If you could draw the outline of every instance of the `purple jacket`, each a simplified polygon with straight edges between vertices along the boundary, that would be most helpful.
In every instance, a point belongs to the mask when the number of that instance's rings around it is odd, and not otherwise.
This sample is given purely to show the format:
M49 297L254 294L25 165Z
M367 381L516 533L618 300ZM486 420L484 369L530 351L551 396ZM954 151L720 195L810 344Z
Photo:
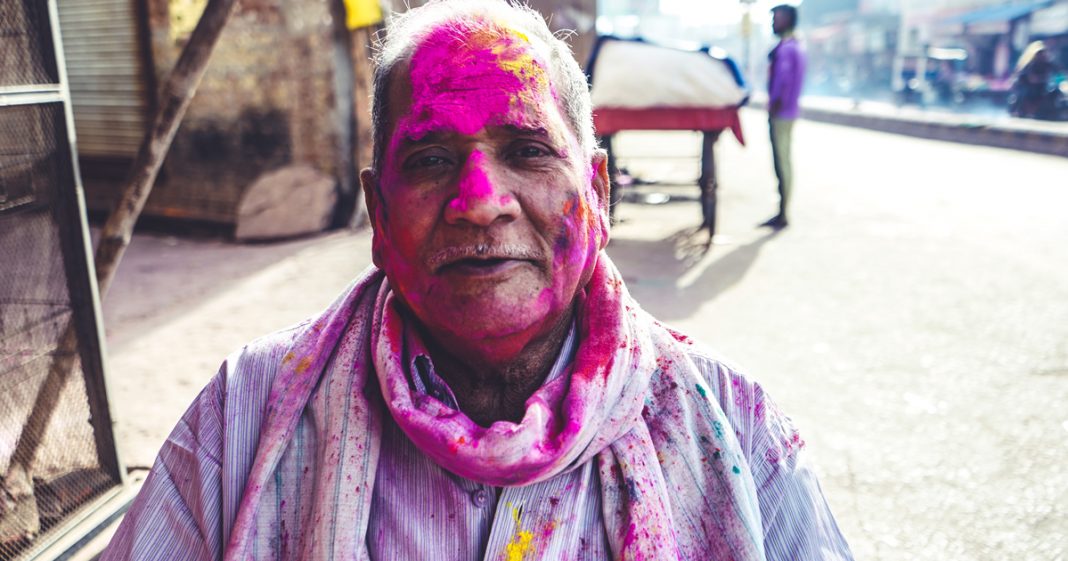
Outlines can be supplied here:
M769 54L768 96L768 106L769 116L776 118L789 119L796 119L799 115L799 98L801 93L806 62L805 56L797 39L791 36L783 39Z

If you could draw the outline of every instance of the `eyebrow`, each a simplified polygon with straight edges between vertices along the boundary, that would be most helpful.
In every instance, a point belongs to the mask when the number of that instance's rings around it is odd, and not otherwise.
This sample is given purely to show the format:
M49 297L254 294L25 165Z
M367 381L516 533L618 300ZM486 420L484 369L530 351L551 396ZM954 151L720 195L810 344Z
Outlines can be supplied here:
M432 130L418 136L405 134L400 137L400 149L426 144L430 144L444 141L447 138L456 134L454 133L441 130Z
M402 135L398 148L404 150L424 145L444 142L458 134L449 130L431 130L419 136L409 135ZM503 125L494 125L490 127L491 131L495 129L511 137L519 137L528 136L548 140L552 138L545 127L526 127L509 124Z
M517 136L533 136L547 139L551 137L545 127L524 127L513 125L504 125L500 127L512 135Z

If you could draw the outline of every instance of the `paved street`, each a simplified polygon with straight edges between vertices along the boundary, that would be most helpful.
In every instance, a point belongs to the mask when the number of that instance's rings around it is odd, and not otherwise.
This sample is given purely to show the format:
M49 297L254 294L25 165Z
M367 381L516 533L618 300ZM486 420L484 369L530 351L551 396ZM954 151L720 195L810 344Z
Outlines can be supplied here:
M692 231L699 220L696 187L642 186L641 192L673 196L666 204L623 203L610 251L639 301L656 316L701 338L757 378L796 421L822 473L824 488L859 560L1068 560L1068 247L1068 159L928 141L801 121L795 129L796 195L789 228L776 234L755 226L774 213L775 193L763 113L749 111L743 117L750 146L743 148L726 134L719 142L720 224L716 243L704 253L705 233ZM131 465L149 465L162 438L226 353L251 338L300 319L326 304L369 260L368 234L338 233L280 244L239 246L216 241L137 236L106 305L113 398L122 450ZM697 174L697 135L632 133L617 139L622 164L644 179L694 179Z

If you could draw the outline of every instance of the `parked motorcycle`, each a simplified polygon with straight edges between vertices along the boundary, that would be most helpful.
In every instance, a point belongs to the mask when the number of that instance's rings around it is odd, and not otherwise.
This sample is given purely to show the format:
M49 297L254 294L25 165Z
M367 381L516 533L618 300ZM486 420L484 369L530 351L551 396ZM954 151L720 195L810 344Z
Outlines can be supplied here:
M1009 99L1009 111L1012 116L1050 120L1068 120L1068 78L1057 66L1045 44L1041 41L1034 41L1026 47L1018 60Z
M1057 75L1050 78L1044 83L1033 84L1018 78L1014 81L1008 101L1010 115L1017 117L1049 120L1068 121L1068 77L1061 75Z

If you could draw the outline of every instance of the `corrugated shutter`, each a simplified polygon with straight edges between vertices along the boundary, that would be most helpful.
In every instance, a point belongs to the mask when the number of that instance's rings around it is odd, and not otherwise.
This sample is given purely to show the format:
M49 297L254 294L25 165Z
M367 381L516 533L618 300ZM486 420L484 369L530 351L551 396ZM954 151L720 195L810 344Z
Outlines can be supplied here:
M134 157L146 127L146 107L147 99L138 28L135 0L58 0L59 15L74 115L79 156Z

